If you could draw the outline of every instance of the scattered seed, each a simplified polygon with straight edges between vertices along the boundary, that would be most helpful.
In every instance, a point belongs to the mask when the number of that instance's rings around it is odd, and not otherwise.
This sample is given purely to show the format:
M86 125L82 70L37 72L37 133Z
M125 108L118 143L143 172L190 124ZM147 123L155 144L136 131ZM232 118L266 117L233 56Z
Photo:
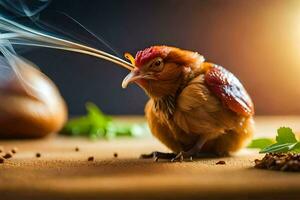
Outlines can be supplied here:
M256 168L265 169L275 170L286 171L300 171L300 153L269 153L265 155L261 160L257 159L253 162L255 162L255 166Z
M14 154L16 154L18 152L18 148L15 147L10 151Z
M80 150L79 147L75 147L75 151L78 152Z
M221 160L217 162L216 165L225 165L227 163L225 161Z
M2 157L6 159L12 158L12 154L11 153L7 153Z
M91 157L88 157L88 161L94 161L94 157L93 156L89 156Z
M0 157L0 164L4 163L5 161L6 160L2 157Z
M116 159L118 157L118 153L115 152L113 155Z
M36 153L36 157L38 158L41 157L41 153Z

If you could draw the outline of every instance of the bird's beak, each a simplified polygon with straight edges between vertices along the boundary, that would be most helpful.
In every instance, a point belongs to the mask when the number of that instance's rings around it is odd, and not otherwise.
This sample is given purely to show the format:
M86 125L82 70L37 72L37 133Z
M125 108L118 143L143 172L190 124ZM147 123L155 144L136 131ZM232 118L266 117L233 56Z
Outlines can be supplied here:
M129 83L135 82L135 81L140 79L145 77L143 76L145 75L141 74L140 70L136 68L137 69L132 70L124 79L122 83L122 88L126 88L127 87Z

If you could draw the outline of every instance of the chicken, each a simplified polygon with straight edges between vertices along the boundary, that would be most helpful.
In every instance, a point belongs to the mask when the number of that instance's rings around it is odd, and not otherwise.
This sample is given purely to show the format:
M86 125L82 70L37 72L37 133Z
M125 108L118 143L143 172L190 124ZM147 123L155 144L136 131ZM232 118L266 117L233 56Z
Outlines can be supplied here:
M173 161L185 159L200 156L206 153L221 155L226 155L242 148L253 135L254 121L253 122L254 108L251 99L245 89L236 77L231 73L222 67L215 64L204 61L204 57L197 53L173 47L165 46L153 46L137 53L135 59L131 59L136 68L127 75L122 84L124 88L130 83L135 82L145 91L150 98L145 107L145 114L152 134L170 149L173 153L166 154L158 152L155 152L149 155L159 158L166 158L171 156Z

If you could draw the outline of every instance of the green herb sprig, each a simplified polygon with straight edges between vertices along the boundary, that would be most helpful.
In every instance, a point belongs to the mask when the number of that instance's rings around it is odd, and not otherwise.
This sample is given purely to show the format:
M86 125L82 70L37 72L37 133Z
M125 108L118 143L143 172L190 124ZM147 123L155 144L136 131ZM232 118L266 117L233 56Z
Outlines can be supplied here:
M300 152L300 141L297 140L295 135L291 128L286 127L282 127L277 130L277 135L275 140L267 138L264 138L254 139L248 147L249 148L256 148L260 149L260 153L285 153L289 152L296 153Z
M74 136L83 136L88 137L92 139L97 139L101 138L110 139L121 136L137 137L149 134L148 126L144 123L127 123L114 121L111 117L106 115L93 103L88 102L86 105L87 114L81 117L70 119L66 124L61 132L62 134Z

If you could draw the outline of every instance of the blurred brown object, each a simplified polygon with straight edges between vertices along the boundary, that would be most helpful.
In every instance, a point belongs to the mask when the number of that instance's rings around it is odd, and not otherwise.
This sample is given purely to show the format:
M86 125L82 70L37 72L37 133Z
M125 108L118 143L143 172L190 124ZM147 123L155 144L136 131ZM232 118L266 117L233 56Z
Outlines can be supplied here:
M55 85L49 78L28 62L20 62L20 67L17 73L21 73L21 77L13 76L4 85L3 81L0 87L0 97L1 101L0 108L0 138L38 138L60 130L67 119L67 108L64 101Z

